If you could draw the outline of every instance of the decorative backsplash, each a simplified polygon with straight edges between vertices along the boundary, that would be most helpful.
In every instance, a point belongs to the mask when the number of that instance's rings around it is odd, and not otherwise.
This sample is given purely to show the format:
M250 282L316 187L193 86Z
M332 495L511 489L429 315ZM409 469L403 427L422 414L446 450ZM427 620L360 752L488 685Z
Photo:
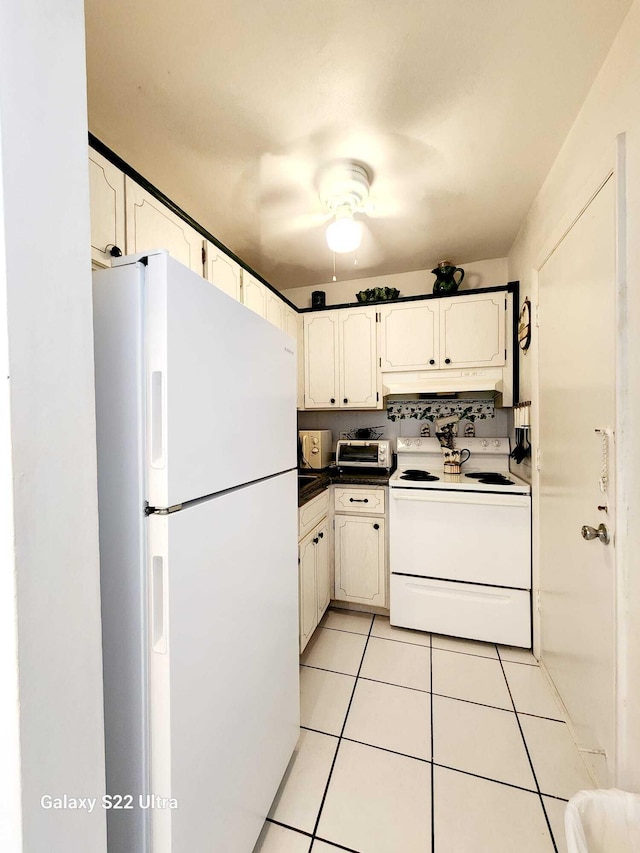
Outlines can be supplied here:
M480 400L466 400L462 399L443 401L435 399L390 402L387 406L387 418L392 421L407 419L425 420L433 422L438 418L456 415L461 419L465 419L472 422L479 420L492 419L495 415L494 401Z

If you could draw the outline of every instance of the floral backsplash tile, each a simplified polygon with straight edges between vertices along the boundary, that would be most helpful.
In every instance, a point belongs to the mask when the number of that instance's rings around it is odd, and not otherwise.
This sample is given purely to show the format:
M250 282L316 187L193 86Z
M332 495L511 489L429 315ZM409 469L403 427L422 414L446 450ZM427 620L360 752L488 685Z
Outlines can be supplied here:
M443 401L435 399L390 402L387 406L387 417L391 422L406 419L426 420L434 423L437 418L456 415L460 418L473 422L477 420L492 419L495 415L495 408L494 401L480 400L468 400L460 399L449 401Z

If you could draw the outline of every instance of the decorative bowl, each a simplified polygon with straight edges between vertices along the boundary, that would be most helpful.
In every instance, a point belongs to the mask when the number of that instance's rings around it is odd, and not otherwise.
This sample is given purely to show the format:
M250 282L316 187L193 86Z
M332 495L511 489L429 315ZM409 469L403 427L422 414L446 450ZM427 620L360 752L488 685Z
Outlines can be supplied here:
M400 294L399 289L387 287L378 287L361 291L356 294L357 301L361 303L369 303L390 300L398 298Z

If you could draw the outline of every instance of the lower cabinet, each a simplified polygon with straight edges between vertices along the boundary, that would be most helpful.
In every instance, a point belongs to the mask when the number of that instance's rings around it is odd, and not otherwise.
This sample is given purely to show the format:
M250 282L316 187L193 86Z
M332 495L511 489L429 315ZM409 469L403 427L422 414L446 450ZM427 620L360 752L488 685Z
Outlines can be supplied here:
M385 506L385 488L358 488L336 487L334 495L335 506L334 529L335 553L335 585L334 596L336 600L383 607L387 607L387 552Z
M329 533L328 521L325 517L299 544L299 584L300 606L300 652L302 652L328 606L330 599Z
M329 519L329 488L299 508L299 618L300 652L302 652L328 606L331 596L330 553L329 548L330 536Z

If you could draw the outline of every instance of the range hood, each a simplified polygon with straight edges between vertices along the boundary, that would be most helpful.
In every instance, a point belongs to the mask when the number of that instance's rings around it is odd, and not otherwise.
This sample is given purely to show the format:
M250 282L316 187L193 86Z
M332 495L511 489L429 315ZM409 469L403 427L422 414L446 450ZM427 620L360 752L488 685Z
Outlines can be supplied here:
M442 370L411 372L407 371L389 372L382 373L382 390L385 397L400 397L409 398L423 396L468 394L481 393L485 397L495 397L503 393L503 372L501 368L486 368L488 369L450 370Z

